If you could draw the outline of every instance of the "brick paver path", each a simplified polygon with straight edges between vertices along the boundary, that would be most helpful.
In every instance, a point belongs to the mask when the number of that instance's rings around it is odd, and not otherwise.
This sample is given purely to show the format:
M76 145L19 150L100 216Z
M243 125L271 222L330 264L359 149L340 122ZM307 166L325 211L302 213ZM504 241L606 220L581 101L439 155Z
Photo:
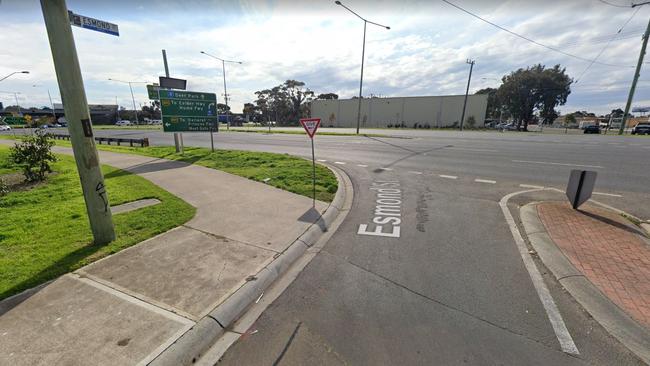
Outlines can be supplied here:
M613 212L584 204L579 211L573 210L568 203L549 202L537 205L538 214L552 239L576 267L595 285L616 304L641 324L650 328L650 245L625 225L625 219Z

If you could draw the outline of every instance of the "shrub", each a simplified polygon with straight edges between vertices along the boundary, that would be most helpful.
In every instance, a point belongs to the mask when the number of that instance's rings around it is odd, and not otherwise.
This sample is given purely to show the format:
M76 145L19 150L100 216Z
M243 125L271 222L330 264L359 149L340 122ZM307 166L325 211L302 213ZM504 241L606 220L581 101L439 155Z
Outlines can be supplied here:
M16 164L22 168L26 180L31 182L44 180L47 173L51 172L51 168L50 163L54 162L57 160L55 155L51 152L51 148L54 144L54 140L50 139L47 133L38 133L28 136L11 148L10 159Z

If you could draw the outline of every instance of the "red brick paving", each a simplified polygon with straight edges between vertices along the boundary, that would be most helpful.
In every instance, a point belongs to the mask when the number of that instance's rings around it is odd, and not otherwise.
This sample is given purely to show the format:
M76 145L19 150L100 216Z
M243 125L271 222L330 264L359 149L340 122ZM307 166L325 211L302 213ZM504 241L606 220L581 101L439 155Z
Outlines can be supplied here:
M616 213L589 205L582 206L579 211L573 210L568 203L548 202L537 205L538 214L552 239L575 266L596 286L616 304L642 325L650 328L650 245L638 236L624 227L626 220Z

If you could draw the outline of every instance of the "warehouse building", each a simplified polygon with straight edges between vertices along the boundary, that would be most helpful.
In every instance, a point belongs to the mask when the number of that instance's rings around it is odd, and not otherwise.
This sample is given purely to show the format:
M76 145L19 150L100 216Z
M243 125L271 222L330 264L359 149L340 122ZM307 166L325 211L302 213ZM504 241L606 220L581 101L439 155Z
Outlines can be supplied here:
M392 127L399 126L411 128L430 128L453 127L458 126L462 113L464 95L451 95L449 96L426 96L414 97L366 98L362 99L360 124L362 128ZM311 118L321 118L321 125L327 127L356 127L358 106L358 99L340 99L336 100L315 100L311 102ZM483 127L487 106L487 95L483 94L479 95L468 95L465 117L465 126L469 127L468 122L472 116L476 127Z

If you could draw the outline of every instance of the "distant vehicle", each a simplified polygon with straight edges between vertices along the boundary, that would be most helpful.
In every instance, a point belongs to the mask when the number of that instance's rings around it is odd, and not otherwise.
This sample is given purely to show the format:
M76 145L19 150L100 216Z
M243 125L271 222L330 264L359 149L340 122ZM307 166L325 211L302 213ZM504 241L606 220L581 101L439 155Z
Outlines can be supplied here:
M162 120L158 119L154 119L150 121L152 123L150 124L157 125L162 124Z
M131 121L127 120L121 120L117 121L115 125L118 126L127 126L131 125Z
M42 125L41 125L37 128L42 129L47 129L51 127L49 124L44 124Z
M589 125L584 128L584 134L600 134L601 131L600 126L596 125Z
M501 123L495 127L496 129L506 131L504 130L512 131L516 131L517 129L517 128L516 124L512 123Z
M0 125L0 131L11 131L11 127L9 125L1 124Z
M63 127L64 126L58 123L56 123L51 126L55 128Z
M635 135L637 134L640 135L650 135L650 124L638 124L632 129L631 133Z

